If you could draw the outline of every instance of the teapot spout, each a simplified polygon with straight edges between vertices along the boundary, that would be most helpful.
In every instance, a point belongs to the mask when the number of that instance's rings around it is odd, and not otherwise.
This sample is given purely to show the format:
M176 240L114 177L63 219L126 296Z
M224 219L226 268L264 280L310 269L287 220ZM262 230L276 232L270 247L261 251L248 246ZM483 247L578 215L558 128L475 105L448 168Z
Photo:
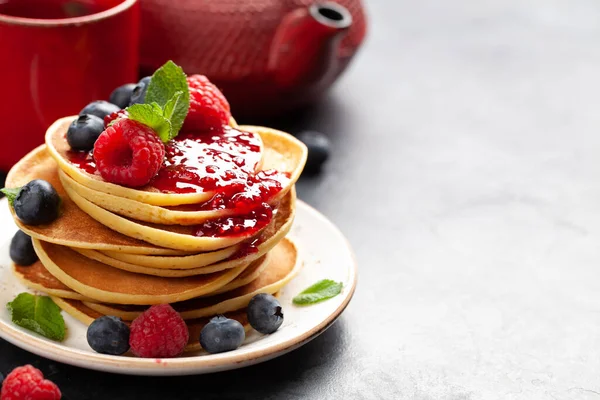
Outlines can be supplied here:
M329 81L334 79L340 67L339 50L340 43L347 32L352 23L351 13L344 7L334 2L312 4L310 7L293 10L286 15L278 28L270 48L269 61L269 68L279 86L283 88L296 86L313 87L316 91L320 87L329 85Z

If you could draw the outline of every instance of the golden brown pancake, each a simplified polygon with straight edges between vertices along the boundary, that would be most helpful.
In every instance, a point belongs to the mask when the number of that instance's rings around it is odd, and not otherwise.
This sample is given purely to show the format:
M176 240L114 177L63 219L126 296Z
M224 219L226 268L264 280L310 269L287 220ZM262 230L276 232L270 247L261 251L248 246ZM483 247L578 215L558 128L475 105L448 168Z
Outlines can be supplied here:
M81 301L60 298L52 296L53 301L65 312L86 325L90 325L94 320L105 315L87 307ZM186 321L189 332L189 341L184 352L196 351L200 350L199 336L202 329L210 320L209 317ZM226 318L234 319L241 323L247 332L251 329L247 317L247 311L244 309L234 312L225 314Z
M27 287L33 290L39 291L50 295L65 298L86 301L90 301L92 300L74 291L55 278L52 274L50 274L39 260L30 266L20 266L13 263L13 271L16 277Z
M101 253L107 256L126 263L151 268L178 269L189 269L202 267L228 259L238 253L242 244L215 251L181 256L165 256L143 255L112 251L101 251Z
M269 254L269 260L267 266L260 276L248 284L233 290L212 296L192 299L182 302L171 304L180 313L184 319L194 319L234 311L246 307L252 297L259 293L267 293L272 294L279 291L298 273L302 266L302 262L297 259L297 251L293 243L284 238ZM104 304L97 304L85 302L86 306L105 314L118 316L125 320L133 320L148 307L143 306Z
M71 178L64 171L59 171L59 175L61 182L65 188L73 191L90 202L106 210L127 218L132 220L149 222L154 224L177 225L197 225L212 219L221 218L236 215L236 209L203 210L199 211L193 210L194 205L189 205L166 207L156 206L90 189L82 185ZM281 193L287 193L294 183L288 180L283 188ZM282 196L278 195L269 201L270 205L275 206Z
M150 205L134 200L109 194L91 189L79 183L66 174L63 170L59 174L62 184L71 189L87 200L102 208L128 218L157 224L196 225L204 222L208 220L228 216L234 214L234 210L230 209L193 211L195 210L184 210L185 206L179 206L165 207Z
M69 125L77 116L70 116L59 119L50 126L46 132L45 141L52 155L59 164L61 169L85 186L95 190L101 191L121 197L133 199L147 204L162 205L169 205L192 204L201 203L208 200L214 195L214 191L181 194L177 193L163 193L150 185L140 188L130 188L110 183L104 180L98 173L90 174L80 169L72 164L68 161L68 153L71 149L66 139L66 133ZM262 162L259 161L258 167Z
M132 273L111 267L105 264L89 259L67 247L44 242L34 239L33 242L35 250L47 270L64 284L80 294L100 302L147 305L177 302L208 294L218 290L233 280L242 273L245 267L241 267L211 274L182 278L166 278Z
M74 291L50 274L39 260L30 266L26 267L13 264L13 271L17 277L23 284L31 289L54 296L68 299L72 299L91 302L92 300ZM218 290L210 294L211 295L225 292L246 285L256 279L266 267L267 263L257 261L244 270L241 274L232 281Z
M266 254L263 258L254 262L248 267L237 277L232 281L226 285L210 294L204 295L205 296L210 296L230 291L246 285L250 283L259 277L268 266L268 262L270 255Z
M50 224L35 226L24 225L15 217L17 224L24 231L33 237L44 241L72 247L123 252L135 254L172 255L191 254L235 245L249 236L241 236L222 238L196 237L191 235L193 227L159 225L134 222L104 210L73 193L67 194L59 179L57 165L42 145L30 153L12 168L7 178L6 187L19 187L34 179L45 179L53 185L63 200L60 217ZM119 233L107 227L109 224L132 235L153 241L161 246L155 246ZM293 204L290 199L295 195L293 189L281 203ZM180 250L165 249L169 245ZM181 251L182 247L188 250L195 249L195 251ZM85 212L73 202L85 208ZM89 217L90 212L96 219Z
M110 212L88 201L69 188L65 187L67 194L76 205L93 218L110 228L123 234L150 243L173 249L197 252L211 251L235 245L247 239L260 232L249 231L232 236L212 237L208 236L200 237L194 235L196 227L192 226L169 225L153 224L147 222L132 220Z
M61 169L77 182L90 189L120 197L134 200L146 204L160 206L175 206L185 204L196 204L209 200L215 192L205 192L182 194L162 193L151 187L136 189L129 188L104 181L99 175L86 173L68 161L67 153L70 149L65 137L69 124L77 117L71 116L57 120L46 132L46 143L51 154L59 164ZM305 164L307 156L307 148L303 143L287 133L264 127L252 126L241 126L240 130L257 134L263 141L262 159L257 166L257 170L274 168L281 172L288 172L290 176L290 185L278 195L281 199L286 193L287 189L297 181ZM237 126L233 120L231 126Z
M111 257L101 252L91 250L74 248L72 249L87 257L119 269L131 272L150 275L166 277L181 277L198 275L212 273L249 264L266 254L282 240L291 228L293 220L293 215L285 213L286 208L277 213L272 222L255 240L257 240L256 251L248 253L242 253L226 260L197 268L181 269L150 268L131 263L122 261Z
M100 252L92 250L72 248L71 249L88 258L122 270L140 274L169 278L180 278L214 273L233 268L243 267L246 269L251 267L255 264L260 264L265 261L263 258L246 256L234 259L225 263L217 263L214 267L211 265L204 267L192 269L156 269L138 266L133 264L125 263L107 256Z
M239 250L240 246L234 246L221 250L185 256L160 256L134 255L120 252L102 251L103 254L111 258L124 262L122 269L143 272L139 270L134 270L126 264L149 268L180 269L195 269L211 265L212 272L236 266L230 263L238 258L235 253ZM290 230L294 219L295 201L295 189L292 187L292 196L287 196L281 201L272 221L257 237L251 240L256 240L257 252L252 256L259 257L267 252L281 240ZM107 262L111 266L120 267L113 263ZM247 262L253 258L246 258Z
M75 205L67 195L58 177L58 166L49 154L46 148L43 144L31 152L18 162L10 171L7 177L5 185L11 188L22 186L34 179L44 179L53 185L62 199L61 214L55 221L49 224L34 226L23 224L14 214L14 210L11 209L15 221L20 228L29 235L38 239L66 246L128 252L134 254L171 255L190 254L185 252L168 249L146 243L115 232L92 218Z

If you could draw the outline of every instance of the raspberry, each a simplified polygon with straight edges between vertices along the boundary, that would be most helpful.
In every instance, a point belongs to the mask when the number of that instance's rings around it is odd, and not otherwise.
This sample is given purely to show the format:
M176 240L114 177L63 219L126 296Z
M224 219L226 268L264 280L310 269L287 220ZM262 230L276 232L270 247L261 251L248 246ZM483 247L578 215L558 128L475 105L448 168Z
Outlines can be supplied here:
M184 124L183 129L189 131L208 131L221 129L223 125L227 125L231 116L229 104L222 92L203 75L192 75L187 78L190 94L190 104L189 111Z
M131 325L130 342L131 351L136 355L140 357L151 358L168 358L177 356L181 354L187 345L189 338L189 331L184 321L179 314L168 304L154 305L134 320Z
M165 149L162 142L151 128L138 122L128 119L120 119L102 133L98 138L94 147L94 157L97 169L105 180L112 183L133 187L145 186L158 172L162 165L165 154Z
M0 400L61 400L61 393L59 389L53 382L44 379L42 372L30 365L26 365L14 369L4 380L0 396Z
M112 113L104 117L104 127L107 128L111 122L117 119L122 118L126 118L128 117L128 113L126 110L122 109Z

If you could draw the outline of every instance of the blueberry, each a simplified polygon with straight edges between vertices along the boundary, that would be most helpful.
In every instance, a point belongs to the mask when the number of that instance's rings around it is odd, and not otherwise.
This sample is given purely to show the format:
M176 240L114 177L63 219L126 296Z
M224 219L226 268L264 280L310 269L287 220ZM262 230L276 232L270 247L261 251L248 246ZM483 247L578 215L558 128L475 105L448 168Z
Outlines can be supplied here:
M262 293L254 296L249 303L247 310L248 321L253 328L259 332L265 334L269 334L275 332L280 327L283 322L284 317L282 312L282 308L278 300L273 295Z
M67 141L73 150L86 151L92 150L97 139L104 129L104 123L102 119L94 115L89 114L80 115L80 116L72 122L67 131Z
M4 377L2 373L0 373L0 387L1 389L4 379Z
M314 131L303 131L297 135L297 138L307 146L308 150L308 156L305 171L310 174L314 174L320 171L321 168L329 156L331 145L329 139L322 133Z
M32 264L39 259L34 250L31 237L22 231L20 229L13 237L10 244L10 256L13 262L18 265L23 266L28 266Z
M90 103L86 106L80 111L79 115L91 114L96 116L103 120L107 116L121 109L116 105L103 100L99 100Z
M55 220L59 216L60 197L52 185L44 180L33 180L22 187L16 196L13 203L14 210L19 219L24 223L30 225L36 225L49 223Z
M151 78L152 77L148 76L141 79L137 84L133 90L131 96L130 105L144 103L147 90Z
M128 351L130 347L129 343L130 333L130 329L120 318L112 316L103 316L93 321L88 328L87 333L87 339L88 343L93 350L101 354L120 355Z
M208 353L220 353L234 350L241 346L241 345L245 339L245 330L241 323L236 320L230 319L223 316L217 316L212 318L208 324L204 326L200 334L200 344Z
M129 83L131 84L126 84L118 87L112 92L109 98L110 103L114 104L121 108L126 108L129 104L131 97L133 91L137 84Z

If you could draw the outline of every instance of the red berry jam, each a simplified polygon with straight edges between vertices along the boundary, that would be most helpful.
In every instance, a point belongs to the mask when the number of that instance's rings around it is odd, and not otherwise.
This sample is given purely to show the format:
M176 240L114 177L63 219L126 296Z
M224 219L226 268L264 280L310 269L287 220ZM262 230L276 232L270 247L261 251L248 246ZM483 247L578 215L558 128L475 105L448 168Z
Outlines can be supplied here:
M263 241L261 237L252 240L243 242L240 246L239 250L234 253L229 259L232 260L245 257L249 255L258 253L258 247Z
M210 220L196 227L194 234L200 237L215 237L247 235L253 234L264 228L271 221L273 214L272 209L268 204L264 203L246 214L227 217Z
M218 192L209 200L203 203L178 206L167 208L183 211L200 211L228 209L233 210L237 214L247 213L263 202L267 202L277 194L281 189L284 182L290 177L290 173L281 173L274 170L269 170L249 174L247 180L244 185L226 186L216 189Z
M260 137L256 134L242 131L226 126L222 132L183 132L166 144L165 162L155 177L148 184L164 193L193 193L214 191L215 195L205 203L184 205L167 208L185 211L233 210L233 216L213 219L195 227L194 234L201 237L213 237L249 235L259 232L271 221L274 212L268 203L290 179L290 174L271 170L255 172L256 167L262 158ZM92 154L84 152L69 152L68 156L71 163L92 175L97 171ZM256 244L246 246L244 253L248 254L257 251Z
M261 145L260 138L254 134L240 131L226 126L223 131L219 133L208 132L204 133L193 132L180 134L173 140L166 145L166 159L163 167L150 184L163 192L180 193L190 193L215 190L233 192L237 192L244 187L250 175L254 173L257 164L261 158Z
M68 157L70 162L86 172L93 175L96 171L96 165L93 156L92 152L78 151L72 151L72 150L68 152Z

